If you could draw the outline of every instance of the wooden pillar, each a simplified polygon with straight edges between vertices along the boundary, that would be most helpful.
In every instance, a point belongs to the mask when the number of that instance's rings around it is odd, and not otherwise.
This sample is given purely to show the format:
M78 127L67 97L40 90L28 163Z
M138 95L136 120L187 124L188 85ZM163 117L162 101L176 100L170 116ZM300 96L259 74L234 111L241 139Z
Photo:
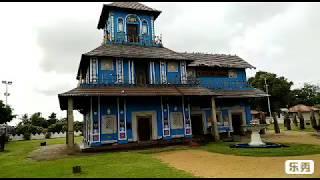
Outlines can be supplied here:
M74 120L73 113L73 100L70 96L68 99L67 119L67 144L69 148L72 148L74 145L74 129L73 125Z
M212 117L211 119L212 123L211 121L212 127L211 132L214 137L215 142L216 141L219 141L220 139L218 129L216 114L216 109L215 100L213 96L211 98Z

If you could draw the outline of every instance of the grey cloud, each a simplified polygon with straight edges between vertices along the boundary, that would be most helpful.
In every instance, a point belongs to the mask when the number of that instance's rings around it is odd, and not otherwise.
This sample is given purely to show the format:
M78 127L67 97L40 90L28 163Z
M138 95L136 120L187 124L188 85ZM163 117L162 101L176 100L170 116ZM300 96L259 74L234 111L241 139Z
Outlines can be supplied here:
M42 27L37 29L37 39L38 45L42 48L44 55L40 65L43 70L48 72L53 71L61 73L76 73L81 55L81 54L89 51L97 47L102 41L102 32L96 29L97 20L83 20L65 19L49 26Z

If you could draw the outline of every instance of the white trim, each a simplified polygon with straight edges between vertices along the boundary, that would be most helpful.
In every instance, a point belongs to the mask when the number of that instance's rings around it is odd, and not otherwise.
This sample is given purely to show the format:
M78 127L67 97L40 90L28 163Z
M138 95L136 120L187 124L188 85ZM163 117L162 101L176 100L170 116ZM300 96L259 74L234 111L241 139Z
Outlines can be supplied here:
M149 74L150 84L153 84L153 79L152 74L153 76L152 69L153 71L152 66L152 61L150 61L149 64Z
M118 17L117 20L117 32L124 32L124 29L125 23L122 17ZM119 20L122 19L123 27L123 31L119 31Z
M102 144L114 143L118 141L116 140L107 140L105 141L101 141L101 145Z
M183 123L184 135L186 135L186 124L185 114L185 110L184 106L185 108L184 103L184 96L182 96L182 103L183 117Z
M184 137L184 135L172 135L172 138L177 138Z
M190 103L188 103L188 107L189 111L188 109L189 113L190 125L190 126L191 132L190 130L190 135L194 134L192 132L192 125L191 112ZM203 118L205 117L205 113L203 112L204 115ZM205 119L202 120L205 121Z
M158 139L157 122L157 112L155 111L142 111L144 112L138 111L140 112L132 112L132 137L133 141L138 141L138 139L139 139L137 130L138 128L138 122L137 124L138 119L137 116L151 116L151 125L152 123L151 132L151 138L152 140L156 140Z
M141 35L149 35L150 34L149 31L149 25L147 20L143 19L141 21ZM143 21L144 22L146 22L147 28L147 33L146 34L142 34Z
M167 74L166 65L167 64L166 61L160 61L160 76L161 84L166 84L167 82L167 75L166 72Z
M93 120L92 105L92 97L91 95L90 104L90 118L91 122L90 135L89 143L91 144L92 141L93 143L93 131L92 133L93 129Z
M98 127L99 141L100 143L101 139L100 140L101 136L101 128L100 127L101 125L100 120L101 122L100 108L100 96L98 96Z
M153 61L152 69L153 75L153 80L154 84L158 84L154 81L156 80L155 75L155 62Z
M124 129L125 134L125 138L123 139L127 139L127 133L126 120L127 120L126 117L127 119L126 112L126 98L124 98L123 102L124 100L124 121L125 131Z
M134 65L134 61L131 61L132 65L131 67L132 69L131 74L132 72L132 84L135 84L135 74L134 70L135 72Z
M124 21L124 26L125 38L125 42L127 42L127 20L128 16L134 15L135 16L136 16L139 21L139 25L138 23L139 29L139 35L141 35L141 21L138 15L134 14L127 14Z
M180 64L180 72L181 80L181 84L186 84L187 82L185 81L187 81L186 66L186 62L185 61L181 61Z
M132 80L131 73L132 75L131 70L131 60L128 60L128 74L129 84L132 84L132 81L131 78Z

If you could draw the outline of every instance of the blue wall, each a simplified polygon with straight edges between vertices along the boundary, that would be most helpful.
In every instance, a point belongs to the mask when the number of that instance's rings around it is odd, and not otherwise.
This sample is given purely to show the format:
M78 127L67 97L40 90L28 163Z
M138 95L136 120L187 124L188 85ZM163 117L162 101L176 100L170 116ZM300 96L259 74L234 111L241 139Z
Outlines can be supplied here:
M200 85L204 87L215 89L235 90L242 89L252 89L248 87L246 87L246 82L247 82L245 69L231 69L230 67L230 70L234 70L237 72L237 76L236 78L222 77L199 77Z
M128 14L132 14L128 12L123 10L118 10L116 11L111 11L112 14L113 12L114 18L114 29L115 39L123 39L123 34L119 33L118 32L118 18L122 18L124 21L124 31L126 28L126 21L125 19ZM151 46L152 34L153 34L151 24L151 18L152 16L144 14L138 13L133 14L136 15L137 15L138 19L140 19L140 23L138 27L139 33L141 32L140 29L142 26L142 21L145 20L146 20L148 27L148 33L145 37L144 35L145 42L149 42L144 45Z

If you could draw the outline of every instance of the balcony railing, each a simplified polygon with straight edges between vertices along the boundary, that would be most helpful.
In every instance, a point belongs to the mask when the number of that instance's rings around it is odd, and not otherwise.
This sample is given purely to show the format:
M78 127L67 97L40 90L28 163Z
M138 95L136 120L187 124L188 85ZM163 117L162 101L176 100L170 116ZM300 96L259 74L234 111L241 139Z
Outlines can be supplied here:
M120 78L114 75L112 75L107 77L93 78L91 80L87 81L83 80L79 81L79 86L83 87L110 86L141 86L145 87L154 86L199 86L200 82L200 81L194 78L195 79L188 79L183 82L182 82L180 78L173 78L162 83L160 79L157 79L152 82L150 80L140 81L136 79L132 81L129 81L129 77L127 76L123 76L123 78Z
M189 78L183 82L181 81L180 77L172 78L166 80L168 81L163 82L158 78L152 82L150 80L140 81L136 79L133 81L129 81L129 77L127 76L122 77L124 78L118 78L117 76L113 75L107 77L93 78L92 77L91 81L86 82L83 80L79 82L79 86L84 87L88 87L111 86L136 86L143 87L166 86L183 86L192 87L199 86L204 87L215 90L241 90L252 89L252 85L251 87L247 82L239 81L232 81L228 80L224 81L210 81L204 82L197 78Z
M114 39L111 39L111 37L107 35L104 36L104 43L108 43L125 44L135 45L148 46L153 46L162 47L162 36L153 36L153 38L149 35L140 35L126 34L123 32L117 32Z
M208 82L206 81L204 82L200 80L200 85L207 88L211 89L220 90L240 90L251 89L253 88L248 82L244 81L224 80L226 81L213 81L215 80Z

